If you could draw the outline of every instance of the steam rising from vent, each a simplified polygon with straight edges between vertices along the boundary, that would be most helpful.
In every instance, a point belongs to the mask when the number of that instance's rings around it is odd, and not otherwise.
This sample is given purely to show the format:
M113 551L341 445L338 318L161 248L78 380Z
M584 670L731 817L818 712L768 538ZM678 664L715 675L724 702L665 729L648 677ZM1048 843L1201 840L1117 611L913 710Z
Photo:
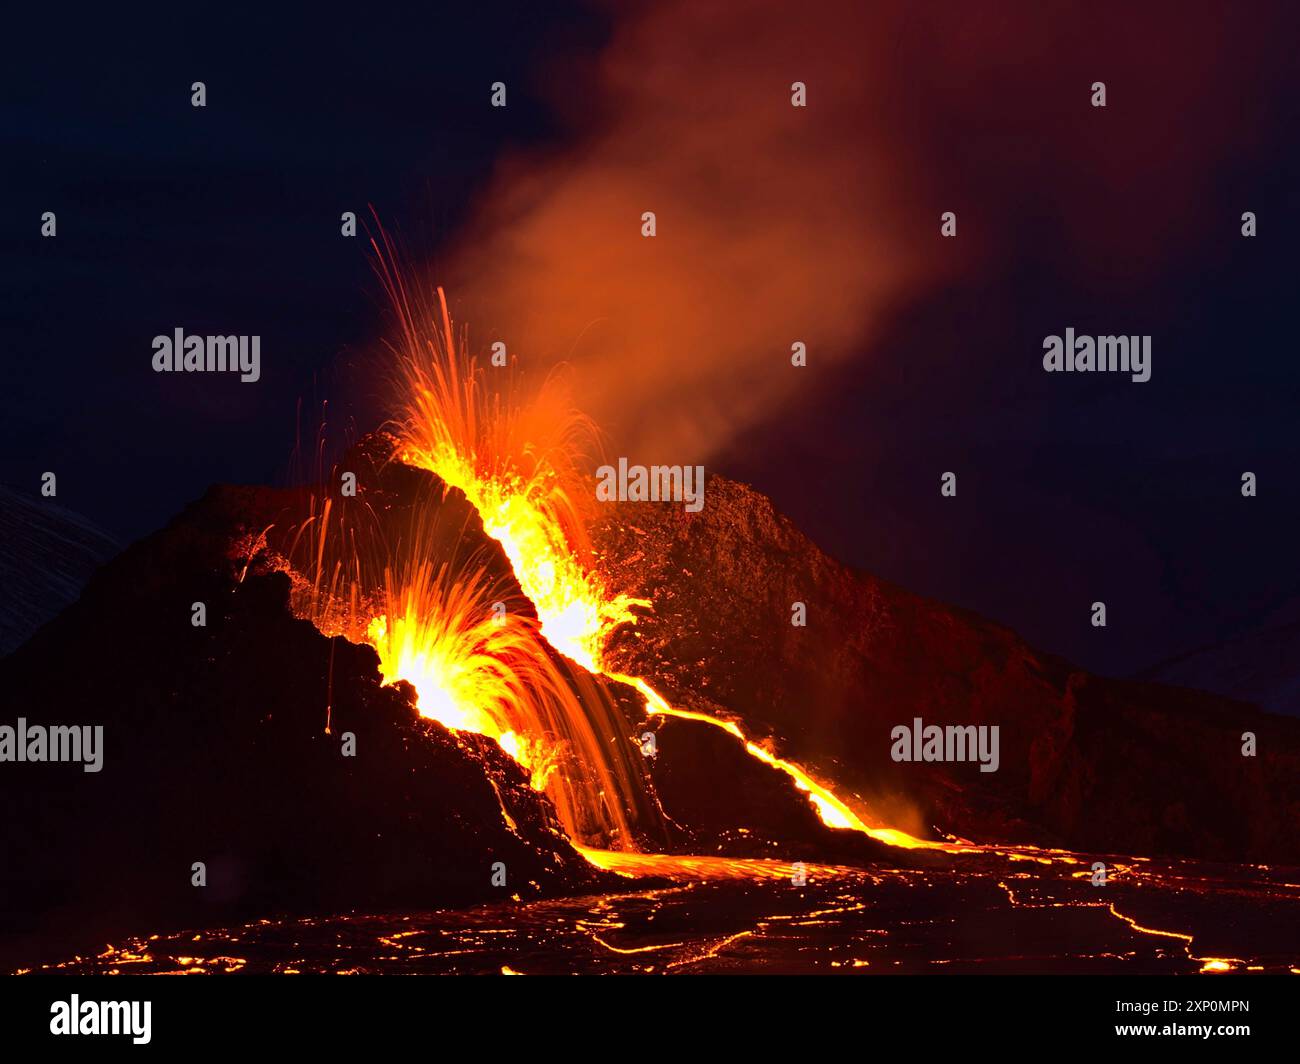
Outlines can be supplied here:
M1284 55L1295 35L1288 15L1261 9L1249 35L1235 35L1219 10L1182 5L1176 19L1157 6L1098 11L1096 4L1017 5L1013 12L966 4L667 0L650 5L618 5L610 45L591 67L560 54L529 91L548 95L579 137L558 152L513 155L502 164L443 276L481 339L502 339L533 366L569 361L578 368L576 400L628 454L643 462L710 464L735 437L832 381L838 360L870 360L888 374L914 354L877 346L894 316L980 259L981 271L1024 270L1022 235L1027 225L1060 246L1061 261L1087 264L1086 284L1115 284L1117 298L1131 299L1133 282L1179 254L1220 212L1224 161L1252 138L1274 102L1267 77L1240 77L1234 69L1286 69ZM1134 255L1130 239L1111 247L1117 213L1162 239ZM1089 107L1090 85L1100 78L1110 83L1110 107ZM940 236L941 213L958 215L957 236ZM807 369L791 367L791 345L806 344ZM642 214L655 213L656 236L641 236ZM791 105L796 81L806 87L806 107ZM1157 60L1148 51L1151 40L1165 42ZM951 358L966 358L958 338Z
M751 4L738 31L736 9L724 5L662 4L621 26L600 64L596 84L583 92L617 118L569 154L540 160L512 160L501 172L451 271L453 292L482 294L482 304L467 304L478 335L500 336L535 365L565 359L579 367L577 400L619 443L620 452L653 462L705 462L736 432L762 419L790 391L791 344L803 341L817 362L846 356L909 280L912 242L902 239L897 197L886 190L899 183L872 93L877 77L862 66L862 41L835 29L836 18L858 19L849 6L824 14L777 4ZM792 106L793 82L808 82L808 107ZM655 212L657 235L641 236L641 215ZM900 15L881 18L885 34ZM572 70L560 73L572 95Z
M444 294L410 284L396 266L391 245L376 243L377 267L400 323L393 344L399 412L382 464L428 470L441 480L444 498L415 499L405 528L386 528L364 493L354 501L323 496L286 550L295 576L295 609L324 631L374 646L386 682L406 681L417 691L419 711L453 729L491 736L530 773L533 786L551 796L568 837L585 847L636 851L639 838L662 837L664 823L629 721L615 705L604 679L626 683L641 693L647 716L680 716L724 728L752 756L787 775L828 825L861 831L897 845L925 845L898 831L870 827L844 801L798 766L748 738L737 723L672 708L643 678L614 672L603 657L608 637L651 603L608 591L597 573L587 532L593 482L580 468L584 453L595 446L595 428L569 405L562 377L551 376L533 393L515 389L508 374L496 388L454 332ZM464 538L444 527L442 504L448 492L462 492L488 535L498 542L522 591L490 573L490 559L464 550Z

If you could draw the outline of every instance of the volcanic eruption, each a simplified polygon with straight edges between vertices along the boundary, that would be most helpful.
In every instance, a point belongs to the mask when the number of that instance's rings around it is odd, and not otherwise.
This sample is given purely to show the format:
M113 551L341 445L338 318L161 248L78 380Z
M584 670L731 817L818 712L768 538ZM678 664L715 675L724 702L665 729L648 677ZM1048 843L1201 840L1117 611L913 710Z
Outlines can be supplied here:
M713 473L700 510L652 502L598 503L591 469L604 447L597 426L574 407L565 370L536 381L474 357L441 289L420 285L382 237L373 252L397 324L387 347L393 415L303 487L213 489L169 526L103 567L77 602L0 665L5 708L55 722L96 701L108 715L105 771L81 778L5 774L6 893L13 964L69 971L485 971L825 970L829 968L1218 971L1295 969L1300 948L1275 926L1300 891L1280 862L1295 862L1300 742L1294 723L1210 695L1093 676L1029 647L1008 630L846 569L815 548L757 492ZM891 728L924 717L1006 735L997 772L960 764L904 765L889 756ZM1262 737L1262 757L1224 758L1243 730ZM112 813L111 828L87 835L74 827L90 808ZM953 914L973 910L1004 931L973 935ZM1053 943L1045 952L1016 945L1022 935ZM84 957L95 936L123 943ZM204 625L176 623L203 604ZM789 623L796 600L813 622Z
M361 495L361 525L348 511L347 497L318 496L283 550L295 579L295 609L324 631L375 647L386 682L406 681L415 688L420 714L453 729L488 735L529 772L534 786L551 798L571 839L605 867L618 864L611 851L635 852L665 844L664 819L633 726L611 695L611 682L635 688L642 700L642 725L669 716L713 725L735 739L749 755L785 774L829 827L849 828L898 845L926 845L895 829L874 825L801 767L746 735L738 718L674 708L643 677L613 668L605 649L616 632L636 625L652 601L609 589L588 532L596 517L588 460L599 450L598 429L573 407L563 373L553 373L530 393L507 371L496 388L453 327L444 292L423 293L399 272L390 242L374 245L380 275L399 324L392 351L399 408L389 431L366 442L365 451L380 474L391 464L432 474L436 486L417 491L400 527L382 529L369 493ZM509 564L506 575L482 549L472 554L437 531L443 500L453 490L466 500Z

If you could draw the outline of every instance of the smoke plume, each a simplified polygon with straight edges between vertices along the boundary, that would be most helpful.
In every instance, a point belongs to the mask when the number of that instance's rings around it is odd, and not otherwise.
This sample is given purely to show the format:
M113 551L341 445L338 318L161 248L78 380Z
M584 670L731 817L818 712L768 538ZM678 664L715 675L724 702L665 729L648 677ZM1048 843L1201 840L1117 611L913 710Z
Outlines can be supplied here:
M1269 32L1236 41L1214 12L1155 7L1099 15L1093 6L715 3L692 0L621 11L607 48L593 66L558 61L547 71L546 92L573 112L587 101L583 134L562 152L505 159L445 273L459 318L469 320L476 349L501 339L534 378L560 360L574 365L578 403L605 429L618 452L638 461L707 462L740 432L762 425L784 401L834 379L824 371L845 358L891 358L875 346L892 314L956 270L987 256L1014 263L1031 224L1039 245L1101 263L1105 275L1131 285L1154 263L1179 251L1179 234L1234 143L1250 136L1249 94L1269 89L1240 74L1272 40ZM1135 247L1099 246L1095 216L1105 210L1133 215ZM957 239L940 237L940 215L950 209L960 216ZM1108 82L1108 108L1088 104L1093 81ZM795 342L807 346L808 369L790 365ZM642 236L643 212L655 212L656 236ZM1136 42L1167 41L1169 54L1155 55ZM806 107L791 104L796 81L806 85ZM1070 196L1072 210L1053 209L1054 195Z

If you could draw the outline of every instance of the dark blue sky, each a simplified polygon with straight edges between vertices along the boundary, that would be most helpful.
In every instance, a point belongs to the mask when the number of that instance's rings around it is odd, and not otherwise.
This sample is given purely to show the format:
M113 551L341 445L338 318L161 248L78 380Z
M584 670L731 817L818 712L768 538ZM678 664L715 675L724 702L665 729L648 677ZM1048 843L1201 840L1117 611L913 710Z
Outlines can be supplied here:
M376 425L378 389L359 367L378 335L381 300L361 240L339 238L339 213L373 206L420 260L433 260L465 220L501 153L523 145L563 144L581 133L598 102L577 100L554 118L539 78L567 54L578 72L601 49L609 27L577 4L511 7L468 5L423 15L290 15L267 8L236 23L204 4L156 21L21 25L12 33L0 112L7 186L1 216L6 360L0 481L35 493L43 470L59 473L59 500L127 541L155 529L214 481L283 482L290 468L300 402L309 434L321 399L332 399L331 426ZM1153 270L1131 270L1147 253L1138 223L1147 205L1097 190L1086 178L1091 159L1058 153L1029 179L1014 174L1006 142L978 138L969 126L942 130L927 103L942 74L920 69L907 87L921 147L960 205L964 239L997 238L998 253L895 306L868 359L844 362L761 431L736 441L715 468L755 484L833 555L918 591L1007 622L1033 643L1105 672L1127 672L1188 648L1300 616L1294 543L1300 524L1300 445L1294 314L1297 183L1297 83L1288 66L1257 64L1246 24L1225 69L1258 81L1252 136L1228 158L1207 154L1199 192L1177 217L1179 253ZM1047 333L1152 333L1155 369L1150 384L1055 377L1033 371ZM264 379L257 385L151 373L150 339L179 325L190 331L261 335ZM1086 218L1096 237L1084 247L1062 234L1062 217ZM493 112L484 103L492 80L511 83L511 107ZM1014 131L1019 138L1056 137L1047 112ZM1107 601L1111 625L1101 633L1087 624L1092 600ZM939 497L939 474L958 471L958 499ZM1260 236L1239 236L1242 209L1259 213ZM1241 471L1259 474L1259 498L1240 498ZM42 211L58 212L58 238L39 237ZM207 83L208 108L190 107L192 81ZM1196 137L1194 118L1177 135Z
M511 9L466 5L422 17L375 14L293 15L268 8L233 21L221 5L190 5L185 13L133 25L32 23L32 44L8 59L1 108L8 205L2 216L6 348L12 353L2 399L5 439L0 478L17 488L35 485L45 469L59 472L59 500L128 539L150 532L213 481L269 482L282 479L290 463L299 400L309 437L322 399L331 398L336 424L355 413L369 429L375 393L348 375L351 352L377 338L380 300L363 233L354 241L340 238L340 213L374 209L420 260L429 257L458 225L501 150L555 135L547 110L525 88L539 49L589 51L600 41L601 23L564 4ZM150 339L178 326L189 331L262 335L262 382L154 375L149 365ZM488 86L497 79L517 87L509 109L488 110ZM50 209L58 215L58 238L40 238L40 215ZM207 85L208 107L191 108L190 85L198 79Z

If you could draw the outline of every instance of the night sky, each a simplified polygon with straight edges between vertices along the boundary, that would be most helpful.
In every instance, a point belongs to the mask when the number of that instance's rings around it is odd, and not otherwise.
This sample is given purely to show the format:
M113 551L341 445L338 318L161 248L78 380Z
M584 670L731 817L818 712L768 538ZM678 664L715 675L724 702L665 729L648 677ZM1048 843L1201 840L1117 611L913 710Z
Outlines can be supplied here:
M1033 644L1102 672L1125 674L1197 646L1300 618L1295 542L1300 522L1300 447L1294 301L1300 147L1294 15L1264 4L1183 24L1179 5L1139 5L1141 14L1088 21L1073 4L1052 7L1052 47L1005 14L978 18L946 5L894 24L885 43L848 23L836 39L862 34L863 65L891 57L866 104L888 114L896 181L919 191L890 205L915 267L855 346L837 359L813 357L787 398L710 453L707 467L754 484L830 554L887 579L1010 625ZM299 431L313 435L325 399L334 436L376 427L385 412L373 365L384 309L363 238L340 238L339 213L374 211L435 275L505 158L571 150L616 117L591 72L617 27L609 9L573 4L479 6L400 14L259 11L236 20L202 4L66 32L58 21L17 20L3 73L5 378L0 482L35 496L43 470L58 472L60 501L127 542L157 528L214 482L286 483ZM180 325L192 332L262 336L261 382L152 373L150 340ZM1071 326L1081 333L1151 334L1154 373L1145 385L1117 375L1048 375L1041 370L1042 338ZM490 109L489 85L508 82L510 106ZM802 76L817 87L816 49L800 53ZM786 370L789 347L780 331L767 358ZM957 211L958 237L940 238L939 214ZM1108 628L1090 627L1090 603L1107 602ZM1107 108L1088 105L1092 81L1107 81ZM940 497L940 473L958 473L958 497ZM1241 498L1240 475L1257 473L1259 497ZM57 212L58 237L41 238L40 215ZM205 81L208 107L190 107L190 84ZM1242 238L1240 214L1255 211L1260 235Z

